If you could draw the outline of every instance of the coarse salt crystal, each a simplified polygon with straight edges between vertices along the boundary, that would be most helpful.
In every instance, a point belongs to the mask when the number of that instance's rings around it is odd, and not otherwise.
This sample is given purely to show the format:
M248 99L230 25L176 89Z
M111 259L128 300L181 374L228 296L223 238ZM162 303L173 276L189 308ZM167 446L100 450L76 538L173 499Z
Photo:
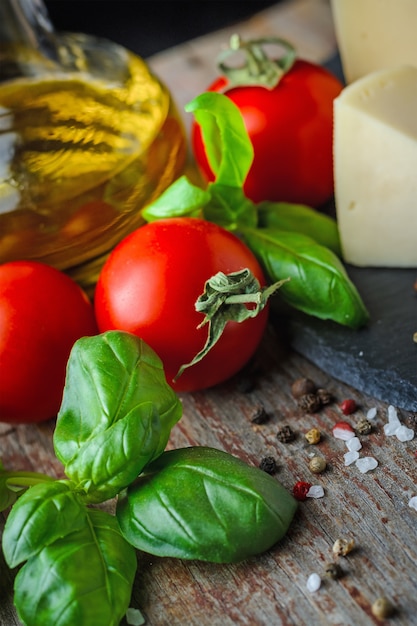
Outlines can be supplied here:
M321 585L321 580L320 576L316 573L313 573L308 577L306 587L307 585L307 590L312 593L316 592L320 587Z
M362 445L359 438L355 436L350 439L346 441L346 445L349 451L359 451L362 447Z
M408 503L409 507L413 508L413 509L417 510L417 496L415 496L411 498Z
M312 485L306 495L307 497L312 498L320 498L324 496L324 490L322 486L320 485Z
M338 439L346 441L354 437L355 433L352 427L346 422L338 422L332 429L333 436Z
M396 409L394 406L390 405L389 405L387 413L389 422L399 422L398 414Z
M371 407L373 408L369 409L366 416L368 420L372 420L376 418L377 414L377 408L375 407Z
M349 466L350 465L359 459L359 452L354 450L353 450L344 454L344 458L345 466Z
M385 424L384 425L383 429L386 436L391 436L396 435L397 432L401 426L402 425L398 422L399 423L393 422L389 422Z
M378 466L378 462L375 458L371 457L361 457L363 458L359 458L356 462L356 465L359 470L361 473L365 473L374 469Z
M411 441L414 437L415 434L413 429L408 428L404 425L402 425L396 430L395 434L398 440L402 442Z

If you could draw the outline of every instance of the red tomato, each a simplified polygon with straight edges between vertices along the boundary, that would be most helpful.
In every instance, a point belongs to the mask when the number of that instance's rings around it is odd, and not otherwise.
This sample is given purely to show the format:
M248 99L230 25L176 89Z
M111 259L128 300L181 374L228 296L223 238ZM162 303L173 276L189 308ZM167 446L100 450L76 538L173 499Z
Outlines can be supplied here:
M65 274L45 264L31 261L14 261L0 265L0 422L39 422L55 416L60 408L65 380L66 366L70 351L75 341L82 336L97 333L93 307L82 289Z
M101 332L113 329L125 330L139 336L154 349L163 362L167 379L176 391L190 391L212 386L231 377L250 359L259 344L267 322L267 306L255 317L240 323L228 322L221 338L203 360L185 370L174 384L173 379L182 365L190 362L205 344L209 325L197 328L204 316L195 311L195 302L204 291L205 282L221 270L225 275L248 267L263 286L265 281L261 268L251 251L234 235L215 224L196 218L171 218L148 223L125 238L112 252L102 270L96 287L95 300L96 319Z
M222 76L209 87L208 91L223 91L239 108L254 149L254 160L244 185L245 195L256 203L267 200L292 202L317 207L329 200L333 193L332 137L333 131L333 101L342 89L342 83L324 68L303 60L297 60L289 71L281 79L275 88L270 89L260 86L241 86L227 89L228 81ZM197 164L207 180L212 181L214 177L207 160L199 126L194 122L192 129L192 147Z

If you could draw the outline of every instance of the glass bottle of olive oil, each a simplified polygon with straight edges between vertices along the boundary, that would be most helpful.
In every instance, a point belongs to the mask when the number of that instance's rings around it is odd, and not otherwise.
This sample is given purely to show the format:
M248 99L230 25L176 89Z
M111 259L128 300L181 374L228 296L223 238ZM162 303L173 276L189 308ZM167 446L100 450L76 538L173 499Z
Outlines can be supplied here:
M160 194L183 171L186 158L186 146L184 130L170 93L142 59L115 43L82 34L56 34L39 0L1 0L0 11L0 263L16 259L36 259L67 271L87 289L94 284L106 255L124 236L143 223L141 209Z

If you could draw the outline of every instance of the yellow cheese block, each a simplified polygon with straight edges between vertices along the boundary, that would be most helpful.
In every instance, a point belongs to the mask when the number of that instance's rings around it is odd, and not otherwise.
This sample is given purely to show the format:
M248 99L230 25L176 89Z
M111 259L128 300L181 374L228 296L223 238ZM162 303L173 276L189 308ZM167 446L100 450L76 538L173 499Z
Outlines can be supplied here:
M371 72L404 64L409 64L417 66L417 0L331 0L335 30L346 81L349 83Z
M334 103L334 168L336 209L344 260L356 266L390 267L417 267L417 67L401 66L393 69L377 71L356 81L344 89Z

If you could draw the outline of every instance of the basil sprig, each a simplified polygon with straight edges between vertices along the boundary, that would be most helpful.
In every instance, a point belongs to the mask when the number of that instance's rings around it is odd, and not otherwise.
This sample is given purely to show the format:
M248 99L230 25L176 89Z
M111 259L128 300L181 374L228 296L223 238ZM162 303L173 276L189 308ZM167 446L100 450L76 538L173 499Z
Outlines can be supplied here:
M362 326L368 321L369 315L358 291L350 279L340 258L341 252L339 235L336 221L324 213L303 205L280 202L263 202L257 205L245 196L243 186L253 159L253 148L244 126L241 114L236 105L222 93L208 92L200 95L186 106L186 111L193 113L201 128L208 159L216 178L203 190L184 176L174 183L153 203L147 206L143 212L146 221L175 216L199 216L216 223L240 236L259 260L271 282L292 278L280 290L280 296L291 306L308 314L354 328Z
M174 453L164 452L171 430L181 417L183 405L166 380L161 361L149 346L136 336L122 331L109 331L100 335L78 339L69 356L63 400L57 419L54 437L55 452L63 464L64 477L57 480L45 475L27 472L9 472L0 464L0 511L11 507L3 533L2 546L7 565L20 568L15 580L14 602L20 619L25 626L71 626L78 624L117 626L128 610L137 564L135 547L160 556L173 556L173 544L179 545L175 556L224 562L235 561L268 549L286 533L296 510L296 501L274 478L224 452L205 447L184 449ZM115 497L119 498L117 516L98 506ZM196 541L184 542L180 532L195 528ZM138 519L136 498L147 510ZM133 508L126 507L126 502L134 503ZM142 541L147 526L147 541ZM171 540L161 543L161 536Z
M54 434L55 454L64 465L66 474L85 495L87 502L102 502L115 496L134 479L151 460L161 454L165 448L171 429L181 416L181 406L172 388L165 383L164 373L161 361L147 344L130 333L110 332L101 336L81 338L74 346L67 368L66 386Z

